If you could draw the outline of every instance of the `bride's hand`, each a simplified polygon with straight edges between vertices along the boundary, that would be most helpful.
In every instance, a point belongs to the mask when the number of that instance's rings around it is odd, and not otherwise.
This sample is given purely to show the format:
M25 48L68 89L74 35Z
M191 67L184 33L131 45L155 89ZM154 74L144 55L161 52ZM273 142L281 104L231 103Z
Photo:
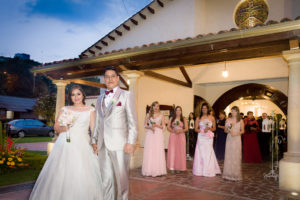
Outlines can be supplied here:
M92 149L93 147L94 154L98 154L98 151L97 144L92 144Z

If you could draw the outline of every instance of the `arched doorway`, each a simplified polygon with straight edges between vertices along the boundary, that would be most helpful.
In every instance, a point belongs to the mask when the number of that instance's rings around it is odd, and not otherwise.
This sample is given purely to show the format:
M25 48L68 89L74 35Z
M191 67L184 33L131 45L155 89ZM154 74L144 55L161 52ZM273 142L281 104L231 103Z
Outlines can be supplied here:
M211 108L211 105L203 98L199 96L195 95L194 96L194 113L196 117L200 115L200 108L203 103L208 103L208 104Z
M288 98L285 94L278 90L266 85L254 83L248 83L250 84L246 84L235 87L229 90L219 97L212 107L216 113L217 115L220 110L224 110L227 106L236 100L243 98L243 99L248 100L254 100L263 99L268 100L272 102L280 108L285 115L287 115L287 108Z

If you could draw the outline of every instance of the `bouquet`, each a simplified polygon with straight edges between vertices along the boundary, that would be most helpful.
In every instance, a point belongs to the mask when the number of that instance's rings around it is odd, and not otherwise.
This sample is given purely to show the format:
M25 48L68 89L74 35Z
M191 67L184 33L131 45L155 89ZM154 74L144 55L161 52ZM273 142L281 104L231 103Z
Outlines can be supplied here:
M211 138L210 139L214 137L214 133L211 131L204 132L204 129L199 130L202 131L200 133L207 137ZM210 127L210 123L208 121L205 125L206 127Z
M68 111L66 111L62 113L58 120L60 125L61 126L65 126L69 128L73 126L75 121L76 121L76 117L74 116L72 112ZM66 133L66 141L68 142L72 141L70 139L70 136L69 129Z

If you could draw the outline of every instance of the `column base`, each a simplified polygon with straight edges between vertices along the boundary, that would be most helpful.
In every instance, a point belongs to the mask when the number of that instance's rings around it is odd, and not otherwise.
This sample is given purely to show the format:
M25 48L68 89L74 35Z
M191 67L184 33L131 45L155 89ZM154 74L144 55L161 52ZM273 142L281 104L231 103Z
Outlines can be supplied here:
M139 146L138 145L135 151L133 156L131 156L130 165L130 169L135 169L140 168L142 167L143 157L144 148L142 148Z
M279 185L280 189L281 189L293 192L300 192L300 153L288 153L288 152L284 154L284 158L279 162Z

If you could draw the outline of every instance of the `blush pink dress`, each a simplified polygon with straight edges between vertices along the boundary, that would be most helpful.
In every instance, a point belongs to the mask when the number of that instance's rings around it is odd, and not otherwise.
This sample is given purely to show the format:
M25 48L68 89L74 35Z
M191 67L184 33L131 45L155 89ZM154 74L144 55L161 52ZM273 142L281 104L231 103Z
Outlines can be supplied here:
M167 168L171 170L185 171L186 169L186 140L185 133L176 134L171 132L169 139L168 150L167 164ZM183 124L181 121L177 126L175 119L172 125L172 127L175 129L183 129Z
M220 168L217 161L214 150L213 149L213 132L209 131L205 133L204 134L204 130L208 125L208 127L212 127L212 122L208 119L202 119L204 120L200 120L199 124L201 132L199 134L198 132L198 137L195 151L193 167L193 174L197 176L201 176L212 177L216 175L217 174L221 174Z
M154 177L164 175L167 173L166 168L166 163L164 145L164 141L163 130L159 128L155 127L154 133L151 129L147 129L144 146L143 162L142 167L142 175L145 176L150 176ZM162 115L158 116L160 117L154 118L150 118L151 121L156 123L157 124L161 124L162 122Z

